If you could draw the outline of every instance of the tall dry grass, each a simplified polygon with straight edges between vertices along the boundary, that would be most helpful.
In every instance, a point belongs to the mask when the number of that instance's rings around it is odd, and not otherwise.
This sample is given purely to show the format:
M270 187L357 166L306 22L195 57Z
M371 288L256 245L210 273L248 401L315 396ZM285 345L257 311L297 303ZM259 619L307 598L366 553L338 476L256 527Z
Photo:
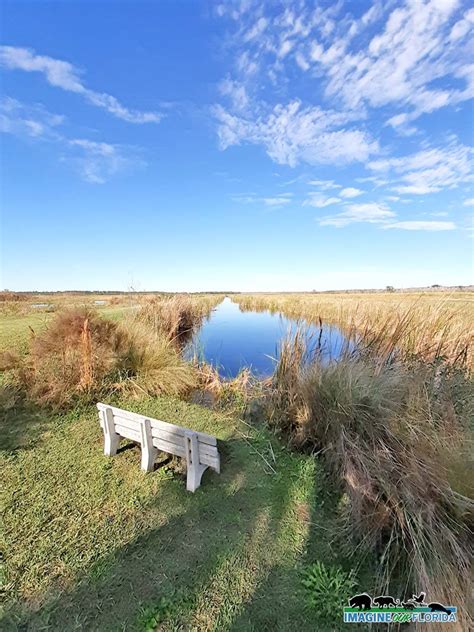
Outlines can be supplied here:
M297 448L320 453L345 495L348 540L355 549L376 552L380 561L378 587L382 592L401 577L406 592L424 590L432 601L457 605L462 614L457 630L468 630L473 623L469 616L472 555L472 530L474 526L472 439L468 429L474 414L474 402L472 384L463 371L446 364L442 367L426 363L406 364L392 359L382 364L370 354L348 353L338 361L324 362L317 358L308 364L305 357L304 336L298 335L283 342L267 405L267 414L271 424Z
M101 396L119 391L135 395L180 394L192 388L195 383L193 368L183 360L176 349L166 337L143 324L130 320L118 323L101 318L97 312L87 307L67 309L57 314L44 331L31 339L29 353L17 368L18 379L31 399L38 403L62 407L81 401L96 399Z
M396 349L398 354L407 358L418 356L430 361L442 360L458 365L462 363L471 371L474 367L474 332L472 315L474 310L474 292L434 293L380 293L349 294L269 294L237 295L233 298L243 310L268 310L282 313L293 318L302 318L311 323L324 322L337 325L344 333L377 347L381 356L386 357Z
M188 341L212 310L223 298L219 295L206 295L200 296L177 295L170 297L153 297L143 300L135 316L136 321L141 322L177 344L182 344Z

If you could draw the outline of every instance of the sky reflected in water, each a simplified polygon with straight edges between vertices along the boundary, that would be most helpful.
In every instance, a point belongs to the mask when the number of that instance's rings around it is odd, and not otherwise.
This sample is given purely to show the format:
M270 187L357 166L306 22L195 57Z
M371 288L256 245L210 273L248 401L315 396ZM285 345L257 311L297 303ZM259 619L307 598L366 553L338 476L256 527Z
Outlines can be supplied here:
M295 331L297 321L269 312L242 312L237 304L227 298L213 311L210 317L196 334L186 352L188 358L196 352L199 358L216 367L222 377L235 377L242 368L249 367L255 375L262 377L270 375L274 370L280 342L289 332ZM323 357L338 357L346 340L336 327L323 326L321 334L319 326L309 325L308 331L312 345L317 346L320 339Z

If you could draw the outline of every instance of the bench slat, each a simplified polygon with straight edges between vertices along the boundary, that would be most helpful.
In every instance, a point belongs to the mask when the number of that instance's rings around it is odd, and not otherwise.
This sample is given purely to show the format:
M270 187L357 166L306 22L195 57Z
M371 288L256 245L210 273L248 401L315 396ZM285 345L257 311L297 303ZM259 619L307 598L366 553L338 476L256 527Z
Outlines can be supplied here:
M116 433L123 437L127 438L140 443L141 442L141 438L140 433L131 429L122 426L118 424L115 424L115 429Z
M113 418L115 425L119 425L123 427L128 428L135 432L140 433L140 429L141 425L138 421L129 419L123 416L114 414Z
M185 437L186 428L170 423L155 419L142 415L111 406L101 403L97 403L97 409L102 410L109 408L113 411L114 417L117 416L139 422L145 419L150 419L151 427L160 428L169 432L175 432L181 436ZM216 437L197 431L196 432L199 436L199 441L215 446L217 445Z

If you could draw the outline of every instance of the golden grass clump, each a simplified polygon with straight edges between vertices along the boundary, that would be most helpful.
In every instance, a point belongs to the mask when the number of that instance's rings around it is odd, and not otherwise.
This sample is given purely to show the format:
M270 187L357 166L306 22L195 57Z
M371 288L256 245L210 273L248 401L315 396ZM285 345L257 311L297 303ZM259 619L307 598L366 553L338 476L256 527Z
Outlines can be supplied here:
M29 396L37 403L64 406L85 399L89 400L118 391L125 391L137 394L177 394L191 387L193 383L192 368L184 362L166 338L144 325L128 321L120 324L101 318L97 312L87 307L73 307L58 313L42 333L33 337L30 344L30 351L19 374Z
M470 568L472 561L472 529L474 525L474 502L466 494L473 491L472 462L472 440L467 432L474 410L472 385L463 373L453 368L421 364L411 366L392 361L382 365L375 359L355 354L348 355L337 362L326 362L316 359L308 364L302 361L301 337L284 342L273 381L268 408L270 422L297 447L307 451L320 452L346 498L346 519L353 548L378 552L380 563L379 589L388 590L393 577L403 577L405 591L422 589L436 601L457 605L462 615L458 630L469 630Z
M130 319L118 327L124 332L127 343L120 355L120 379L117 385L117 390L135 395L178 395L188 391L196 385L197 378L193 366L182 358L170 341L158 332L141 323Z

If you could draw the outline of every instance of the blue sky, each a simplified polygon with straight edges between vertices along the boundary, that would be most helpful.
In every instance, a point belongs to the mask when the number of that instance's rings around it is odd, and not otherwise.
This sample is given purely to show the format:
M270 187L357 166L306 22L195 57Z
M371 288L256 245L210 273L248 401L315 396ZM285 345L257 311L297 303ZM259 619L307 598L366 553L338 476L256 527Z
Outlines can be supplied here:
M177 290L301 290L472 283L472 217L474 198L472 184L474 11L470 3L453 0L313 2L306 1L278 2L116 2L112 1L4 2L0 55L2 82L0 121L2 148L2 287L21 290L100 289Z

